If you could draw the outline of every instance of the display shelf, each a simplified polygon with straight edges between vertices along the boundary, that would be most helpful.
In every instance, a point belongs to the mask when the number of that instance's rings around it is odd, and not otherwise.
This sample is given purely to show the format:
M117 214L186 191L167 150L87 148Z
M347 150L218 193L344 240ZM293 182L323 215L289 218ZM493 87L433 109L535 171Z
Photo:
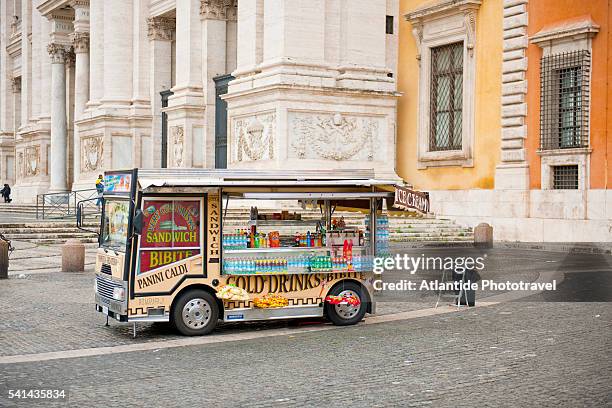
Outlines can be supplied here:
M223 255L243 255L248 254L277 253L288 253L311 252L325 252L331 249L327 247L268 247L266 248L253 248L241 249L223 250Z
M338 270L316 271L312 271L307 268L291 268L286 272L274 272L244 273L223 273L224 277L229 275L234 276L256 276L283 275L306 274L321 274L344 273L350 272L353 273L368 273L373 271L371 270Z
M266 253L270 252L279 253L313 252L322 252L331 250L342 249L342 245L335 245L332 247L278 247L256 248L252 248L233 250L223 250L223 253L227 255L241 255L245 254ZM369 246L353 246L352 249L361 251L369 249Z

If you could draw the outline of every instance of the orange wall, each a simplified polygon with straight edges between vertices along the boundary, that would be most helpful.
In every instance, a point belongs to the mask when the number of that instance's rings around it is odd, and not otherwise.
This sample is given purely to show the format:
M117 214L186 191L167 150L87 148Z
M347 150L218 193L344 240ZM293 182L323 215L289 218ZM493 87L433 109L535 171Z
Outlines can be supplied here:
M612 180L612 112L608 103L612 100L612 59L610 31L612 0L531 0L528 7L529 20L528 35L531 36L541 30L543 26L562 22L563 20L588 15L601 27L592 42L591 101L590 114L590 145L592 149L591 158L590 185L591 189L607 189L611 187ZM540 105L540 59L543 51L535 44L530 44L527 53L529 66L527 74L528 86L527 104L528 114L527 118L528 132L527 141L531 188L541 188L541 177L540 158L536 152L539 147Z
M400 11L398 82L398 89L402 94L398 102L398 122L396 147L397 161L397 174L418 189L435 190L479 189L493 189L495 168L499 161L500 152L501 106L501 76L503 39L502 32L503 6L502 0L484 0L477 14L475 56L476 60L475 91L474 146L473 151L474 167L453 166L419 169L417 165L417 126L419 79L419 66L416 58L417 50L411 24L403 18L405 14L423 5L432 3L428 0L400 0Z

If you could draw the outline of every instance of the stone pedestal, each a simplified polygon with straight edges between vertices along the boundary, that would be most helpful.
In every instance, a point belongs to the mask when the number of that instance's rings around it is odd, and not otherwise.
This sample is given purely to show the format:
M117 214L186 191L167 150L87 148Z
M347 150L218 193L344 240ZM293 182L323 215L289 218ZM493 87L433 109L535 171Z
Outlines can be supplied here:
M8 279L9 256L9 246L8 242L4 241L5 240L0 239L0 279Z
M80 272L84 271L85 255L85 248L84 244L79 241L75 239L69 239L62 247L62 272Z
M482 223L474 228L474 246L482 248L492 248L493 244L493 227L486 223Z
M225 99L228 105L228 168L287 169L373 169L378 177L395 178L396 83L387 62L386 33L382 28L386 15L397 15L398 10L389 9L386 3L357 0L353 2L310 0L287 2L280 0L255 1L238 8L238 62Z

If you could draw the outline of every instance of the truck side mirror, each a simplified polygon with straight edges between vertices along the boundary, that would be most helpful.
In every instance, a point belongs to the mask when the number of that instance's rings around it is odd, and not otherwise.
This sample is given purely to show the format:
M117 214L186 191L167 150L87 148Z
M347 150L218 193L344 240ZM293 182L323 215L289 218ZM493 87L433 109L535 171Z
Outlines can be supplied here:
M133 221L134 234L139 235L141 235L143 226L143 220L144 214L142 210L140 209L136 209Z

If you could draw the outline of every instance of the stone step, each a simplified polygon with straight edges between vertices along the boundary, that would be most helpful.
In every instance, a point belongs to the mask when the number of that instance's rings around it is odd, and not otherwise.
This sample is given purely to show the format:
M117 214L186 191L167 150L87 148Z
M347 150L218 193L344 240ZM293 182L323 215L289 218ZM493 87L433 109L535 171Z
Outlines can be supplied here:
M28 239L27 242L42 245L64 244L67 239L55 238L36 238L34 239ZM73 239L77 239L81 242L87 244L96 244L96 245L91 245L92 248L96 247L98 243L97 238L85 238L79 237ZM86 247L90 247L89 245Z
M97 237L97 234L86 233L82 232L72 232L68 233L39 233L17 234L4 234L8 239L15 240L30 240L47 238L50 239L63 239L80 238L84 238Z
M464 237L455 236L451 237L417 237L408 236L404 237L390 237L390 242L430 242L434 241L439 242L451 242L455 241L464 242L473 242L473 237L466 236Z
M34 232L40 233L55 232L87 232L74 227L56 227L46 228L40 227L36 228L20 227L5 228L0 225L0 231L3 231L8 234L30 234ZM84 228L96 230L99 226L99 225L96 225Z

